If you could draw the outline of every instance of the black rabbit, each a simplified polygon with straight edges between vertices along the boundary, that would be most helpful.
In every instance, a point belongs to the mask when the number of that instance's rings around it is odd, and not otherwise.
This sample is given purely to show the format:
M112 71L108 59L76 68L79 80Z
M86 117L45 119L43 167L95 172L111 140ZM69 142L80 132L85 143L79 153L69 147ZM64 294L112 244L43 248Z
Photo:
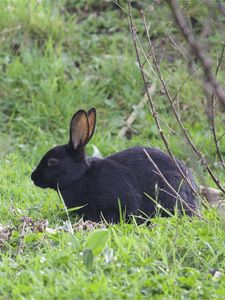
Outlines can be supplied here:
M168 211L174 214L175 206L179 212L184 212L190 216L197 207L197 203L194 195L190 187L182 178L176 165L169 156L158 150L152 148L136 147L119 152L103 159L95 158L87 158L85 154L85 146L91 138L94 132L96 121L96 111L93 107L87 113L83 110L77 111L72 118L70 126L70 136L69 143L64 145L54 147L44 155L36 169L32 173L31 178L36 185L43 188L51 188L55 190L59 189L67 207L69 208L83 206L77 213L87 219L93 221L99 221L103 218L109 222L118 222L120 219L120 212L123 212L126 220L132 215L136 216L153 217L157 210L157 202ZM187 205L182 205L177 196L160 177L144 151L144 148L170 184L180 195ZM189 170L181 161L176 160L180 167L189 178L195 188L195 182ZM160 211L162 216L169 216L164 209Z

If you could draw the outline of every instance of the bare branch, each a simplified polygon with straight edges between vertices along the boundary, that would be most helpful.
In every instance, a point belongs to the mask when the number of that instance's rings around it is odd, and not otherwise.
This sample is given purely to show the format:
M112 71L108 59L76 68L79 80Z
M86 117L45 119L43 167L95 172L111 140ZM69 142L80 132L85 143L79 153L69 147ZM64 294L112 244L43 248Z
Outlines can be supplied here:
M201 1L211 8L214 8L215 7L219 9L221 13L225 16L225 5L223 0L218 0L214 1L204 0L205 1Z
M130 26L130 30L135 50L138 63L141 74L144 84L146 93L150 107L151 112L156 124L158 131L165 146L167 150L169 155L173 161L182 177L188 184L195 195L197 195L197 191L195 189L189 179L184 173L182 169L180 167L171 150L167 139L162 129L157 115L158 115L154 102L151 95L148 90L148 84L146 79L144 70L143 66L141 62L140 56L137 44L137 38L138 40L136 28L131 15L131 8L130 1L128 1L129 20ZM164 80L163 83L165 84Z
M220 161L220 162L224 169L225 169L225 164L220 150L219 141L217 137L216 131L215 116L215 111L216 107L215 102L215 96L213 92L211 100L211 128L215 145L218 157ZM218 64L217 66L215 75L217 76L218 72L224 56L225 46L224 42L223 44L222 42L222 49L221 54L219 58Z
M197 68L194 68L190 74L185 78L183 82L180 86L176 93L173 97L173 101L174 101L178 98L177 97L181 91L188 80L192 77L193 73L197 73L196 72L199 67L195 67Z
M202 219L202 217L195 211L191 205L186 202L180 195L170 184L168 181L161 172L157 165L153 160L147 151L144 148L143 152L144 151L148 159L153 165L156 171L156 172L166 184L173 194L173 196L179 200L182 204L183 205L187 208L195 215Z
M153 61L157 72L158 77L160 81L163 86L165 92L171 106L171 108L177 121L185 136L188 142L194 151L197 155L203 165L207 170L211 177L218 187L225 194L225 190L220 183L221 182L217 179L203 155L198 149L194 142L193 141L188 131L184 126L179 116L175 107L173 99L162 76L159 64L155 55L154 49L152 44L151 41L145 18L144 13L142 13L142 17L150 49L152 56ZM185 176L183 176L183 172L179 170L183 178L186 180ZM170 156L172 157L170 153L172 151L169 151Z
M213 92L224 108L225 108L225 93L219 84L216 78L213 73L211 68L212 64L210 60L206 55L203 50L201 46L197 41L193 35L189 27L185 17L181 10L177 1L178 0L170 0L168 1L170 5L176 21L184 37L187 41L194 55L198 58L202 65L205 73L205 79L207 83L211 87Z
M140 102L137 106L137 110L135 110L133 111L126 121L126 122L125 126L122 127L118 134L119 137L124 137L131 126L135 120L138 114L137 111L138 110L143 109L147 101L147 96L145 92L144 96ZM156 89L156 85L154 84L152 84L148 90L148 91L150 94L154 94Z
M210 94L210 90L206 83L205 82L201 80L200 75L198 71L198 69L202 68L201 64L199 67L190 57L189 57L183 52L185 52L184 49L183 50L180 44L179 46L171 35L168 35L168 37L172 44L181 54L184 58L189 64L191 67L191 74L190 74L191 76L194 72L198 79L204 87L205 91L207 91L208 94ZM174 98L175 100L175 97Z
M220 0L219 1L217 0L217 3L218 7L223 15L225 16L225 4Z

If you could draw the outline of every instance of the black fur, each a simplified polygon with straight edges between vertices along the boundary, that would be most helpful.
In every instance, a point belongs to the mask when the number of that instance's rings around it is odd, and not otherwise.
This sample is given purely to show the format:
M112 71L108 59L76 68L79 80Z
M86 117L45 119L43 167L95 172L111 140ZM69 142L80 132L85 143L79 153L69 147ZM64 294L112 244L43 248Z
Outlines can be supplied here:
M156 204L150 198L152 198L162 205L165 209L173 213L176 206L181 212L185 211L188 215L192 214L190 209L184 205L182 206L177 198L162 179L154 170L153 166L146 155L144 149L147 151L162 173L172 186L181 196L192 209L196 209L197 206L195 197L187 183L183 181L181 176L176 166L169 156L160 151L151 148L137 147L131 148L108 157L104 159L92 158L86 158L84 150L85 145L90 139L93 134L95 125L95 110L93 109L87 113L81 110L74 115L71 122L69 143L65 145L55 147L45 154L36 169L32 173L31 178L36 185L45 188L52 188L56 190L58 186L67 207L70 208L80 206L85 206L76 212L91 221L99 221L102 216L109 222L118 222L120 218L118 201L120 201L122 211L125 212L126 220L130 215L154 217L156 210ZM183 172L188 175L195 188L195 183L190 171L181 161L177 160L178 163ZM166 212L162 209L161 216L167 216ZM150 197L146 196L147 193Z

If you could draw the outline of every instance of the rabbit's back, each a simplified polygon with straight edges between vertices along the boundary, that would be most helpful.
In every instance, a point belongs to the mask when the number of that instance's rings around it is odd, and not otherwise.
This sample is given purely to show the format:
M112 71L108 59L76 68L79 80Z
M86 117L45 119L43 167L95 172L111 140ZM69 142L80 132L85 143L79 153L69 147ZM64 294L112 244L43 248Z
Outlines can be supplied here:
M143 167L152 167L152 165L149 160L145 152L146 151L152 159L157 165L160 170L169 169L167 168L174 169L175 169L175 165L168 155L158 149L146 147L134 147L130 148L114 154L106 158L110 159L127 166L132 166L137 167L143 170ZM180 163L179 159L177 161Z
M142 176L148 174L152 174L152 173L156 174L156 170L151 162L145 152L145 150L163 174L165 173L169 174L175 173L181 177L177 166L174 162L168 155L161 151L153 148L143 147L134 147L114 154L108 157L107 158L129 168L129 170L138 176ZM189 169L185 166L183 162L177 159L175 160L179 166L184 173L185 174L190 175L190 179L192 180L195 185L194 180ZM170 177L168 174L167 180L170 181ZM141 181L144 182L144 180Z
M172 211L174 210L174 206L176 205L177 197L168 185L158 174L145 152L146 151L157 166L172 188L176 190L187 204L193 209L195 209L197 205L195 196L190 187L183 179L176 165L168 155L154 148L140 147L134 147L112 155L107 158L127 167L133 175L133 186L140 191L141 197L142 198L141 209L148 214L150 208L152 210L152 204L155 201L159 202L163 207ZM195 182L190 170L185 166L183 162L176 160L177 163L184 173L189 179L193 188L197 188ZM184 208L188 214L192 214L189 208L184 207ZM154 199L152 203L151 198ZM148 198L145 194L148 194Z

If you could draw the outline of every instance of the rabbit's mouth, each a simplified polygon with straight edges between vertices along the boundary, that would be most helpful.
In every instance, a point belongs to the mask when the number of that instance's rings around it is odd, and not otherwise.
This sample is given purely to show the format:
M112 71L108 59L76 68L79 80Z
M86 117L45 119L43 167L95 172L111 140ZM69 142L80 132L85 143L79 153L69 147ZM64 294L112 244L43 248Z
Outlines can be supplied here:
M39 187L41 188L45 188L43 189L48 188L50 187L44 183L41 182L33 179L31 178L34 184Z
M45 182L39 179L41 178L38 178L38 175L37 177L35 172L36 171L32 172L31 177L31 179L36 186L43 188L49 188L49 185Z

